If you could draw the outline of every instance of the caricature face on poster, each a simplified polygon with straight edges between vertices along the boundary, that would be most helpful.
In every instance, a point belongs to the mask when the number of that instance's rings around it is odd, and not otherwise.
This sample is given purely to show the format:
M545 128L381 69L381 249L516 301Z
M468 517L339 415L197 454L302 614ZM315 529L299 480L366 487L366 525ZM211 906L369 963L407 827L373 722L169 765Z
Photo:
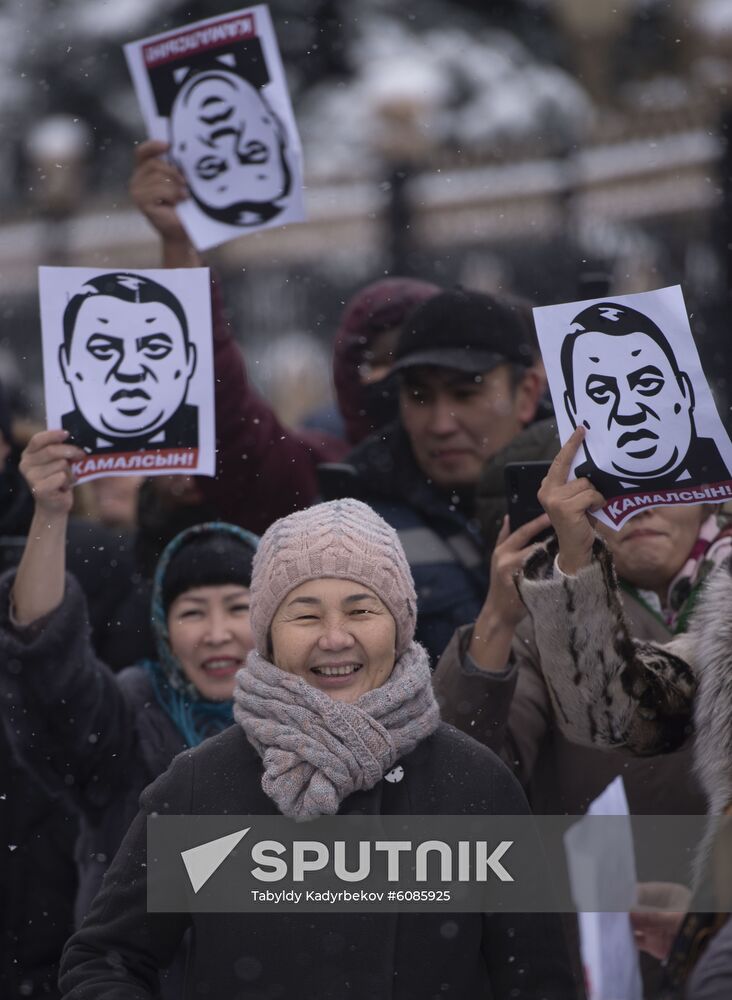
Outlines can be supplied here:
M201 251L250 231L302 220L302 152L272 23L266 6L256 6L125 45L126 58L150 137L170 142L170 158L184 175L191 197L178 206L178 213L195 246Z
M718 502L732 499L732 444L719 416L699 360L679 285L648 292L537 308L532 310L563 444L578 425L586 431L571 478L587 477L605 498L608 504L595 516L616 530L637 512L651 507Z
M39 273L45 392L48 427L68 430L70 442L84 449L89 457L73 467L77 481L108 475L214 474L215 445L211 316L209 272L207 268L126 272L70 267L41 267Z

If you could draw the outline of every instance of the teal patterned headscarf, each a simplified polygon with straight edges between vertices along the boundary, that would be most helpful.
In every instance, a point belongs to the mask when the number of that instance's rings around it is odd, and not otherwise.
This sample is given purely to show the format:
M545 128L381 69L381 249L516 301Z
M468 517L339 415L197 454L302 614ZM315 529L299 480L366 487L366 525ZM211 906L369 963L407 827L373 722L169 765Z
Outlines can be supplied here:
M215 534L231 536L253 554L259 542L257 536L237 526L224 522L207 522L189 528L179 534L167 545L160 558L154 575L151 608L151 622L158 654L158 661L146 661L143 665L148 673L158 702L179 729L188 747L195 747L204 739L233 724L232 701L210 701L202 697L198 689L185 675L179 662L172 652L169 635L167 610L163 598L166 575L172 561L184 546ZM249 578L241 580L241 586L249 586L250 582Z

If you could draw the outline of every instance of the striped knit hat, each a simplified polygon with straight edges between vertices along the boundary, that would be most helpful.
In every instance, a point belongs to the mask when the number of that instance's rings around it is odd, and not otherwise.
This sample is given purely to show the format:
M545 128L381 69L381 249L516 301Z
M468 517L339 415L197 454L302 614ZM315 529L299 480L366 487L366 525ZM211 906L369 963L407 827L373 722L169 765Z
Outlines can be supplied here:
M286 596L305 581L321 578L339 578L361 583L376 593L390 612L396 623L396 655L402 655L414 638L416 619L416 595L409 565L396 532L368 505L353 499L342 499L316 505L287 516L273 523L263 535L254 558L251 586L251 603L250 618L258 652L263 656L268 656L268 638L273 617Z

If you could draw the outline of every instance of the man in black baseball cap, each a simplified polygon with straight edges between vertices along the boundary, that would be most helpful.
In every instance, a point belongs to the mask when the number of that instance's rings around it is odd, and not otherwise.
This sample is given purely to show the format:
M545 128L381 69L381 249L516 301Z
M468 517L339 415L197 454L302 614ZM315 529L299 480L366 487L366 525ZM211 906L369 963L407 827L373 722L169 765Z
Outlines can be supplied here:
M437 487L464 493L463 504L469 501L484 462L513 439L534 417L543 385L535 367L536 359L529 308L522 302L459 289L439 294L414 312L404 327L397 346L393 371L401 373L400 409L402 422L419 468Z
M391 370L399 380L400 420L363 442L349 457L351 476L340 478L344 490L367 501L398 531L412 570L418 594L418 640L426 645L435 663L458 625L475 619L487 592L490 555L475 517L475 491L485 462L514 439L534 419L544 386L529 307L521 301L459 289L439 293L419 306L406 320L398 341Z
M527 305L521 300L495 296L459 288L439 293L416 309L408 317L397 344L393 371L424 364L469 372L488 371L503 363L514 363L526 367L533 365L535 360L535 343Z

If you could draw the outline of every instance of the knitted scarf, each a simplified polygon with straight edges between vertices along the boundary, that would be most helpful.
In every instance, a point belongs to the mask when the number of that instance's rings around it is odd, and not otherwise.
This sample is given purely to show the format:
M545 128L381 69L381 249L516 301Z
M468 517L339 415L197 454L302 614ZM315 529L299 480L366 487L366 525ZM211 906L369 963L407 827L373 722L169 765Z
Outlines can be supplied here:
M295 819L335 814L343 800L354 791L373 788L401 757L405 756L438 727L439 711L432 689L428 655L423 647L413 641L396 663L388 681L349 704L335 700L295 675L285 672L254 651L249 654L245 667L237 673L233 715L264 763L262 788L284 815Z

